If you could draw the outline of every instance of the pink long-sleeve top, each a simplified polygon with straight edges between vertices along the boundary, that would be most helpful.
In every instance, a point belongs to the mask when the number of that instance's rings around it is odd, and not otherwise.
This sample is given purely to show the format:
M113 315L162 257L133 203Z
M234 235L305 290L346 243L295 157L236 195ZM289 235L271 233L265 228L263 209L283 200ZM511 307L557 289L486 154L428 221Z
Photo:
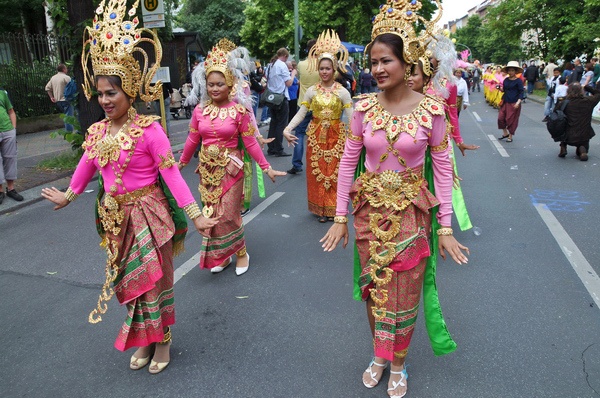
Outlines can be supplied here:
M410 169L423 166L427 147L432 147L431 153L433 166L435 194L440 203L437 215L438 221L443 226L451 226L453 170L449 154L449 149L443 105L429 97L425 97L411 114L399 117L390 114L381 107L375 94L356 103L351 123L351 136L346 140L345 149L339 167L336 215L344 215L348 214L349 195L355 171L363 146L366 148L365 168L370 172L382 172L386 170L404 171L405 167L401 165L397 157L391 154L380 164L380 157L387 152L388 142L386 135L386 120L391 123L394 118L399 119L400 131L398 140L393 144ZM411 129L414 136L405 130ZM378 125L382 119L381 127L373 127Z
M444 103L444 108L448 117L449 122L452 127L452 131L451 135L453 140L458 144L463 143L458 116L457 101L457 86L446 80L445 85L449 93L447 99L440 93L436 92L432 84L430 84L426 92L427 94L435 96L439 101Z
M255 136L255 127L253 127L250 113L245 107L234 102L230 102L221 108L218 108L212 104L204 108L199 105L194 109L190 123L189 133L180 162L186 164L189 162L199 142L202 141L202 146L208 146L214 144L223 147L234 149L238 147L238 139L240 134L245 147L249 154L259 165L264 170L268 169L270 166L265 157ZM224 117L223 119L219 115L221 112Z
M85 151L75 171L70 183L71 190L76 194L81 194L97 170L101 171L104 182L105 192L115 196L136 190L152 184L156 182L160 173L173 195L179 207L183 207L196 202L188 186L182 177L174 160L170 143L164 131L159 123L153 122L143 128L136 125L140 120L149 120L143 116L138 116L129 130L140 128L144 131L138 139L132 156L122 178L126 192L121 185L115 184L115 168L118 172L131 151L121 148L117 162L109 162L101 166L98 160L103 157L98 145L107 133L108 119L91 125L85 145ZM117 191L113 193L109 192L110 186L117 186Z

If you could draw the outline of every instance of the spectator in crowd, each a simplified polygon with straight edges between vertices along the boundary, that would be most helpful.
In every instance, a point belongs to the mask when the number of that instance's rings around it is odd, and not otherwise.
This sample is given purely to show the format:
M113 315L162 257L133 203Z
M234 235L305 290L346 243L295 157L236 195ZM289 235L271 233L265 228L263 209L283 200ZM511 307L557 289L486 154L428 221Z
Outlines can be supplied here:
M524 76L527 82L527 93L532 94L534 89L535 83L538 80L539 76L539 71L534 62L535 61L531 61L530 64L524 72Z
M472 71L472 92L475 92L476 87L478 92L481 92L481 88L480 83L482 75L482 71L478 65L475 65Z
M361 94L367 94L371 92L372 90L373 84L375 81L371 73L370 72L369 68L364 68L359 75L359 85Z
M584 73L584 69L582 65L581 61L578 57L576 60L575 58L573 72L570 76L569 80L569 84L576 83L580 83L582 77Z
M553 97L554 99L554 104L558 104L559 101L566 98L568 86L567 80L565 77L561 76L559 80L559 84L556 87L555 92Z
M296 174L302 171L306 131L309 124L312 119L312 111L309 111L302 122L296 127L295 132L297 140L293 150L292 166L287 172L290 174ZM307 89L319 82L320 77L318 71L314 70L309 67L310 63L308 58L298 62L297 69L300 84L299 93L299 98L302 103L304 100ZM316 39L312 39L307 42L306 52L309 54L312 48L316 43Z
M17 178L17 151L16 128L17 121L16 114L5 90L0 90L0 205L7 196L17 201L23 201L24 198L15 190L14 182ZM6 183L6 190L3 188Z
M457 100L456 102L457 116L461 116L460 115L461 110L466 109L470 105L469 100L469 89L466 81L463 76L464 70L459 68L453 72L456 78L457 92Z
M58 110L67 116L74 116L74 109L72 104L65 98L64 94L65 88L71 80L70 76L68 76L68 67L64 64L59 64L57 67L57 73L52 76L45 87L45 90L48 94L52 102L55 103ZM65 122L65 129L69 132L73 132L73 126Z
M597 57L593 57L592 60L591 60L594 66L594 73L593 82L594 86L598 89L600 89L600 84L598 83L600 75L600 64Z
M292 85L288 89L290 99L289 102L289 107L288 124L296 114L298 110L299 81L297 74L297 70L296 72L296 76L294 76ZM290 74L297 69L297 65L295 61L287 61L286 64L290 73Z
M264 75L263 72L262 67L259 61L255 62L256 69L250 72L249 78L251 91L253 98L253 111L256 119L258 117L258 110L260 99L260 95L264 92L264 88L261 83Z
M581 86L594 86L593 80L594 76L594 67L593 63L590 62L585 65L585 72L581 78L580 82Z
M553 71L553 77L547 80L547 88L548 86L547 94L544 111L544 118L541 122L547 122L549 116L552 111L554 103L554 96L556 89L560 82L560 70L557 66Z
M564 68L561 77L564 77L568 81L573 71L573 65L572 63L567 61L564 65Z
M282 143L283 139L283 131L288 122L289 106L289 95L288 88L292 85L297 72L295 69L290 73L286 63L289 57L289 51L284 48L280 48L277 52L275 61L270 64L267 74L267 87L272 93L283 94L284 98L282 102L279 106L271 106L269 109L271 116L271 122L269 128L268 138L274 138L276 139L268 144L268 154L274 156L282 157L283 156L291 156L291 154L284 152Z
M558 67L555 63L555 59L551 58L548 64L543 70L542 74L545 80L553 79L554 75L554 70Z
M581 161L588 161L589 141L595 134L594 130L591 124L593 110L600 101L600 91L590 86L583 86L578 83L569 84L566 97L569 101L564 110L568 123L567 128L567 132L565 141L560 143L560 148L559 157L565 157L567 153L567 145L576 147L576 154ZM585 96L584 91L592 95Z

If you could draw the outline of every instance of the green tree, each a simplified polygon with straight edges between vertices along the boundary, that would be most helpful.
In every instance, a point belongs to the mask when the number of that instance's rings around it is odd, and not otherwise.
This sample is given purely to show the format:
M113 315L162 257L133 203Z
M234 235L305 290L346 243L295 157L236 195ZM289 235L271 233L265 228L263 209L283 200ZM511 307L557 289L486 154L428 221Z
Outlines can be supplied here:
M46 33L45 26L45 20L43 4L44 0L34 0L30 1L14 0L0 0L0 9L4 10L2 17L2 24L0 24L0 32L27 33Z
M222 38L227 38L238 44L240 40L240 29L245 20L244 11L246 3L239 0L186 0L176 19L178 24L188 31L192 31L197 32L200 40L200 44L205 53L217 42Z
M349 41L360 44L366 44L371 41L372 17L378 13L382 0L370 0L358 2L347 0L299 0L299 22L303 32L302 45L311 38L314 38L324 30L329 28L335 30L343 41ZM268 0L251 0L245 11L246 19L240 33L243 45L247 46L254 55L262 59L269 59L281 47L292 48L294 43L294 35L293 0L272 1ZM437 9L436 3L430 0L424 0L420 14L428 19Z

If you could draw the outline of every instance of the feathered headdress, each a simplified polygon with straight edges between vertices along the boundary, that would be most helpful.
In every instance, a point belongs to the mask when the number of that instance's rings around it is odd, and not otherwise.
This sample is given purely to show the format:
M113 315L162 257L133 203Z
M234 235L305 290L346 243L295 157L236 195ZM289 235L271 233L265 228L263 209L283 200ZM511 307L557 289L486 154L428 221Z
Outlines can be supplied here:
M244 89L245 76L251 71L252 67L247 48L241 47L236 47L235 44L227 39L221 39L213 48L207 57L204 63L199 64L192 72L192 80L193 90L186 99L184 106L194 106L200 103L203 107L210 99L206 86L206 78L211 72L216 71L223 73L225 77L227 86L232 87L233 99L236 103L251 107L252 95L248 95Z
M324 30L319 36L315 44L311 49L308 56L309 60L309 71L317 71L319 67L319 64L322 59L328 59L332 61L335 71L339 68L342 72L346 72L345 66L348 60L348 50L342 45L338 35L334 30ZM339 52L339 59L337 55Z
M456 84L456 79L453 73L456 61L456 50L454 44L448 36L448 35L441 31L438 31L431 36L428 44L427 45L427 51L437 62L437 67L433 72L433 76L431 82L436 92L441 94L444 98L448 98L449 92L443 81L447 81L452 84Z
M140 21L135 17L131 20L125 19L127 0L109 0L105 7L106 0L102 0L97 9L92 25L85 28L83 39L83 50L81 59L84 75L83 89L87 100L91 98L95 77L104 75L111 76L117 76L121 78L123 91L130 97L135 98L139 93L141 100L150 101L157 99L162 93L162 86L160 82L151 87L150 84L156 73L162 57L162 47L156 34L151 30L144 28L136 28ZM138 45L143 42L150 43L154 49L155 65L149 68L149 61L147 52ZM127 14L132 18L135 14L140 0L137 0ZM142 55L144 62L142 66L132 55L137 52ZM90 71L88 63L91 59L92 71Z

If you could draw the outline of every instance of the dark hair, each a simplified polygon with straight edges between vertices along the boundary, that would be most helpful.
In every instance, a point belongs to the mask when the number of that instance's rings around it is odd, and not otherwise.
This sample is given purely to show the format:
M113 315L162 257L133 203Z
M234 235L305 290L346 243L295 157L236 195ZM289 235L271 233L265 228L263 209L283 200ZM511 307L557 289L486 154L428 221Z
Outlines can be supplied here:
M566 83L566 79L567 81L566 77L560 77L559 81L561 85Z
M404 45L403 41L401 37L395 34L389 33L385 33L377 36L368 46L367 50L370 58L372 48L374 44L379 43L383 44L387 46L391 49L393 53L402 63L406 63L403 56L403 49Z
M317 68L320 69L321 63L324 61L329 61L331 63L331 67L334 68L335 68L335 64L334 61L329 58L325 58L324 56L318 63Z
M307 42L306 47L307 54L310 51L315 44L316 44L317 40L315 39L311 39Z
M568 61L566 62L565 62L564 66L564 70L569 70L573 69L572 63Z
M98 75L94 77L96 88L98 84L98 80L102 78L106 79L112 87L118 87L127 97L128 99L132 98L126 93L125 93L122 87L122 81L120 77L119 76L111 75Z
M593 62L597 62L598 60L598 58L596 57L594 57L590 60Z
M594 65L590 62L586 64L585 67L587 71L593 71L594 69Z
M63 72L68 69L67 68L65 64L62 63L58 65L56 69L58 73L59 72Z
M560 72L560 68L557 67L553 69L553 71L557 71Z
M289 56L289 51L285 48L280 48L277 52L276 54L277 58L282 57Z
M570 99L583 98L584 94L584 91L582 87L579 83L570 83L567 89L567 98Z

